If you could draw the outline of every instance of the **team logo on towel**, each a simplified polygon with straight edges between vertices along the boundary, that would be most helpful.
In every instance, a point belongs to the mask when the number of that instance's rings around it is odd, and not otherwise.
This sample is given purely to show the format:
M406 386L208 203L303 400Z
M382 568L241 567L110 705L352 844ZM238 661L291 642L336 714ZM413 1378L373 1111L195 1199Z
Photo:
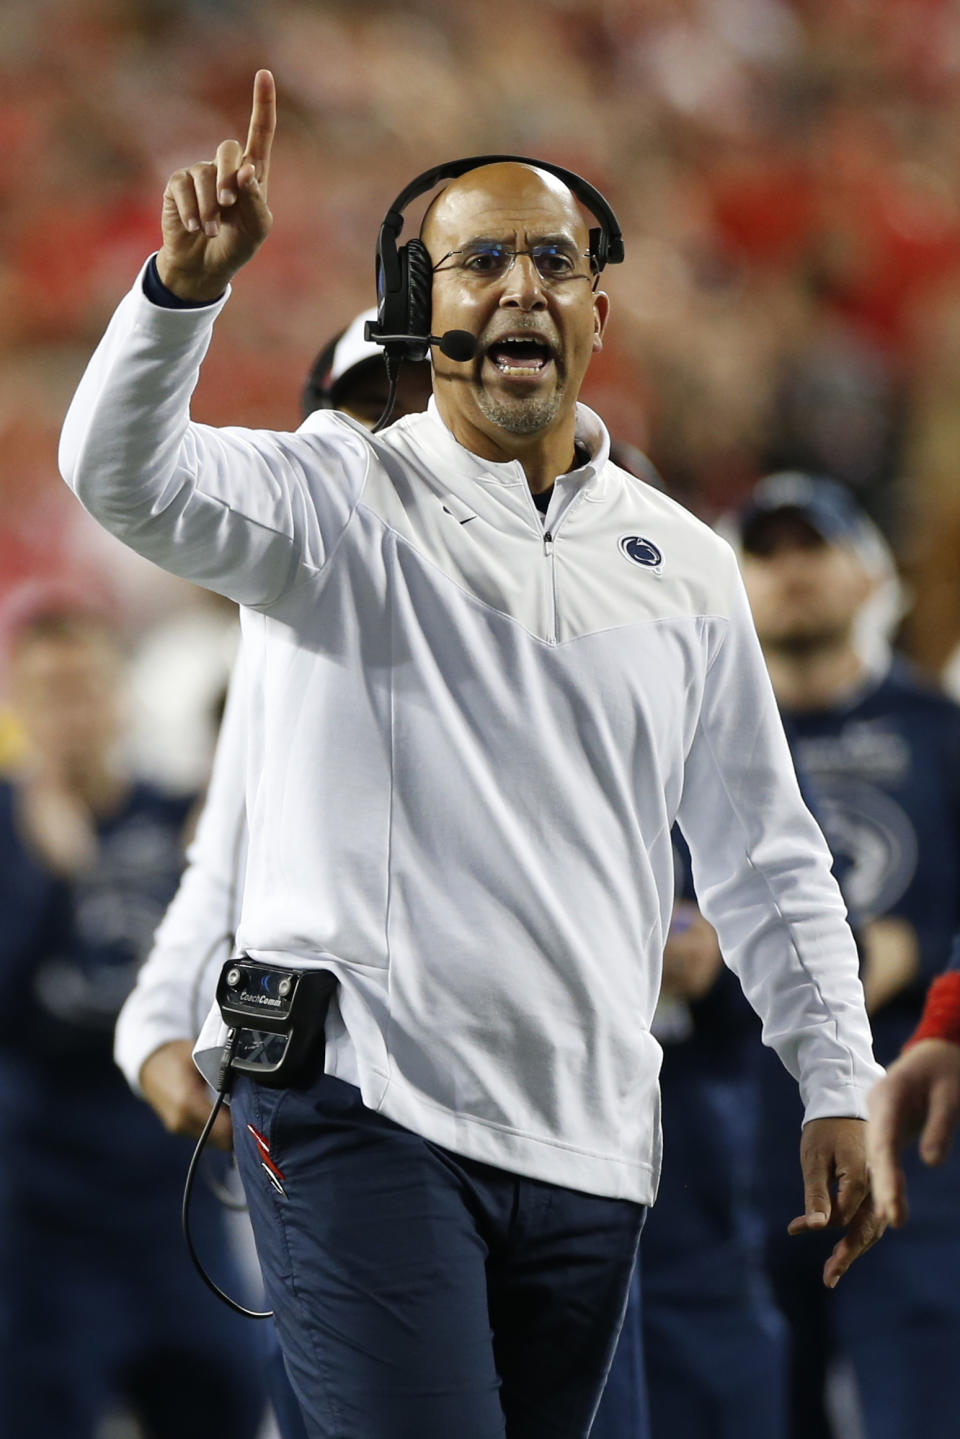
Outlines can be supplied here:
M657 545L648 538L637 535L623 535L619 541L619 548L622 555L631 562L653 570L657 573L662 572L663 560L663 554Z

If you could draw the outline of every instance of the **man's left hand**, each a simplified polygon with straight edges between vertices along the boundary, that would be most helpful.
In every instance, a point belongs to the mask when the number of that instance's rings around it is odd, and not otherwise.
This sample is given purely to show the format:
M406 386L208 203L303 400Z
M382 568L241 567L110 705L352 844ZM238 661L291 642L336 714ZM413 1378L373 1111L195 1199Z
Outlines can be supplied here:
M823 1118L810 1121L803 1127L800 1156L804 1185L804 1214L793 1219L788 1227L788 1233L794 1235L843 1226L845 1230L824 1266L823 1279L827 1288L833 1288L852 1263L881 1237L887 1225L875 1214L870 1188L866 1154L866 1121L849 1118Z

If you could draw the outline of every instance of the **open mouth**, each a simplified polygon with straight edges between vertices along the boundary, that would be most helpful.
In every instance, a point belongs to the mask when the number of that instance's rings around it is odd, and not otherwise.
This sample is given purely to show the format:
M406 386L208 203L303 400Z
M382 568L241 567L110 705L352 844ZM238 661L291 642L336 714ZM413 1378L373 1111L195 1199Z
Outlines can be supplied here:
M535 376L541 374L553 360L552 348L546 339L533 335L503 337L492 342L486 352L486 357L503 376Z

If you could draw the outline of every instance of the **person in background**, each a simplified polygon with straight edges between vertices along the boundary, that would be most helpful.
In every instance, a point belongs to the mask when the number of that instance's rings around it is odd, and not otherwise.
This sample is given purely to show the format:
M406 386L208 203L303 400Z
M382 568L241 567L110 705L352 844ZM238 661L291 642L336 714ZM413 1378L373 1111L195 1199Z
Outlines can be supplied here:
M145 1098L170 1133L198 1137L209 1115L212 1094L191 1055L203 1022L212 1005L220 966L232 954L240 914L247 850L247 832L244 785L246 743L240 674L231 683L216 749L210 783L180 886L155 936L153 947L117 1019L114 1055L133 1092ZM372 428L383 408L388 392L381 350L363 338L363 325L377 314L374 310L363 312L322 348L312 366L301 393L302 419L319 409L337 409ZM305 1432L299 1406L288 1379L271 1324L272 1342L268 1343L268 1380L270 1397L282 1439L301 1439ZM424 410L431 392L430 366L423 362L403 367L397 394L397 416ZM209 1140L223 1149L233 1148L229 1114L220 1112Z
M177 1210L189 1148L169 1135L130 1093L112 1063L112 1027L181 870L183 836L193 797L173 797L127 776L117 757L124 727L124 669L117 637L105 620L85 611L56 609L23 616L11 640L10 701L24 740L23 760L0 785L0 975L9 1007L0 1042L0 1375L5 1439L93 1439L107 1415L121 1409L135 1416L150 1439L201 1439L228 1422L230 1434L253 1439L265 1409L256 1334L199 1289L180 1235ZM202 1186L197 1193L196 1231L217 1272L240 1285L219 1204Z
M865 994L880 1062L891 1062L917 1023L929 978L943 968L960 916L960 709L876 640L866 647L858 624L889 572L889 553L879 533L843 487L823 477L783 472L761 481L736 521L743 575L770 675L798 766L809 782L859 940ZM816 1240L800 1247L783 1234L779 1208L793 1188L790 1157L800 1114L794 1093L762 1053L760 1146L769 1267L779 1303L792 1328L792 1410L795 1439L816 1439L833 1431L824 1396L828 1373L839 1355L852 1365L867 1439L953 1436L960 1407L960 1372L954 1360L960 1340L960 1244L955 1224L960 1181L960 1159L933 1173L908 1162L915 1209L912 1226L889 1239L834 1297L825 1295L816 1277L822 1257Z
M785 1324L776 1307L764 1267L761 1214L756 1195L759 1104L753 1050L756 1019L733 976L722 964L716 933L700 913L691 882L689 855L680 835L674 835L678 896L664 955L663 988L653 1027L664 1053L661 1075L665 1157L660 1190L644 1231L640 1255L640 1278L643 1295L643 1342L653 1439L680 1434L686 1439L785 1439L787 1422L787 1350Z
M192 1048L212 1004L219 966L231 953L240 911L247 845L244 785L246 746L239 703L230 697L243 686L236 678L231 683L219 735L210 783L180 886L118 1018L115 1034L115 1059L134 1092L147 1100L170 1131L198 1137L210 1110L210 1090L192 1058ZM337 409L372 428L388 395L382 351L362 337L365 323L377 315L373 309L361 313L320 350L308 373L299 399L302 420L317 410ZM431 394L430 366L425 363L404 366L397 392L396 416L423 411ZM223 1113L215 1124L211 1142L232 1147L229 1117Z

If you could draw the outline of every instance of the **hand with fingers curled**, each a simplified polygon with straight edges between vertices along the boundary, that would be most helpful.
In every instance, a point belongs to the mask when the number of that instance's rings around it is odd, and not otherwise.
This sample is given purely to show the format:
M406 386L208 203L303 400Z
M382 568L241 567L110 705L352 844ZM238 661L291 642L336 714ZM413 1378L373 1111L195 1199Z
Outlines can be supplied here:
M192 1059L193 1041L185 1039L165 1042L151 1053L140 1068L139 1081L144 1096L169 1133L198 1138L209 1116L212 1105L211 1094ZM232 1149L232 1125L227 1112L220 1111L209 1136L209 1144L224 1150Z
M877 1215L872 1197L867 1160L867 1126L865 1120L839 1117L810 1120L803 1128L800 1155L804 1187L804 1213L789 1222L788 1234L797 1235L843 1226L844 1232L824 1265L823 1282L831 1290L854 1261L882 1237L887 1223Z
M233 139L220 143L214 160L201 162L175 172L168 181L163 198L162 221L163 246L157 256L157 271L162 282L180 299L198 304L218 299L239 269L250 260L269 233L273 219L267 203L270 156L276 124L276 92L272 73L260 69L255 78L250 123L245 147Z

